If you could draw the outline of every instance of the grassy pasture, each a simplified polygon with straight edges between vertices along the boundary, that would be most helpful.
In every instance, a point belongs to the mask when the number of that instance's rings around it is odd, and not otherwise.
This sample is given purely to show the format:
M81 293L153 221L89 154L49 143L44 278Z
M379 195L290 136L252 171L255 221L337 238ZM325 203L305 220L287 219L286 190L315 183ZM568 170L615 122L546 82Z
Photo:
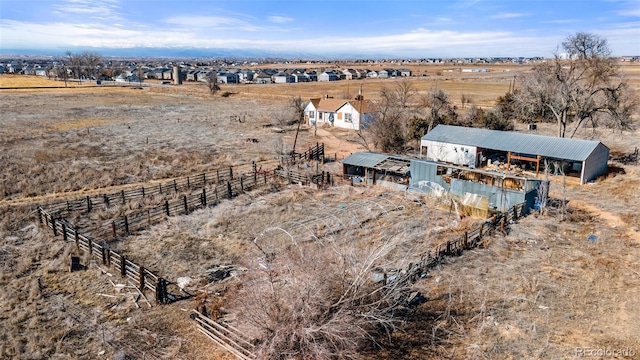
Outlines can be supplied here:
M109 281L120 282L119 278L106 276L96 265L84 272L68 273L66 260L75 250L36 225L32 213L34 204L101 191L107 186L121 186L227 166L272 159L293 145L294 128L283 123L293 117L285 102L293 95L304 97L356 95L359 82L348 82L253 86L223 86L222 91L237 93L227 98L209 96L205 85L159 86L144 89L94 88L0 90L0 165L0 289L0 356L4 358L90 358L126 356L135 358L230 359L196 331L187 315L194 302L179 302L168 306L137 309L132 302L115 293ZM415 285L430 300L404 321L406 331L379 340L385 348L365 350L364 359L572 358L576 347L631 349L640 354L638 319L640 315L640 243L637 217L640 165L613 163L626 173L607 177L594 185L561 187L560 182L552 185L552 197L569 200L566 221L560 221L559 209L528 217L513 226L510 235L493 237L488 248L474 250L450 261ZM342 187L323 193L292 186L274 195L256 191L217 207L168 221L114 246L169 277L188 276L202 282L208 266L225 263L244 264L251 253L250 241L267 227L335 211L341 205L362 200L379 201L380 190ZM414 238L416 251L451 236L456 237L470 224L452 215L410 202L404 211L391 213L378 220L373 228L358 230L376 240L399 233ZM514 73L432 75L410 79L421 94L436 86L448 91L456 103L464 92L479 106L487 106L507 89ZM345 154L362 148L352 133L336 129L321 129L314 138L312 130L304 127L297 142L302 149L318 141L326 143L328 151ZM577 135L584 138L597 137L618 154L630 154L638 143L640 132L620 133L585 130ZM361 80L365 97L375 98L381 86L393 86L394 80ZM637 88L638 68L631 66L624 69ZM553 125L542 125L539 133L553 134ZM330 164L326 169L339 174L341 164ZM585 240L589 234L599 235L596 244ZM244 123L231 120L233 116L244 116ZM272 131L273 126L284 128L284 133Z

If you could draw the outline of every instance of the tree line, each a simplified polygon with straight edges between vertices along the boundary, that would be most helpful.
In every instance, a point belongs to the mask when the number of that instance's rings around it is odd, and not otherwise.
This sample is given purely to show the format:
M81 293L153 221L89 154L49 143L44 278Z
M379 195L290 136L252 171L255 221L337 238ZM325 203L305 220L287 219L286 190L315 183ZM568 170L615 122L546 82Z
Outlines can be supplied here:
M375 149L385 152L403 153L420 141L421 137L439 124L480 127L497 130L512 130L516 121L527 123L547 122L556 124L558 137L573 137L580 128L588 126L594 129L601 127L618 130L628 130L634 127L634 116L637 105L634 95L611 54L607 41L596 34L580 32L566 38L555 52L553 60L534 65L531 71L522 75L519 88L515 90L515 82L504 95L499 97L493 109L483 109L473 105L465 109L472 99L464 93L461 98L462 109L454 105L449 95L443 90L436 88L418 98L418 93L407 80L397 82L394 87L384 87L380 93L380 99L374 112L374 119L366 131Z

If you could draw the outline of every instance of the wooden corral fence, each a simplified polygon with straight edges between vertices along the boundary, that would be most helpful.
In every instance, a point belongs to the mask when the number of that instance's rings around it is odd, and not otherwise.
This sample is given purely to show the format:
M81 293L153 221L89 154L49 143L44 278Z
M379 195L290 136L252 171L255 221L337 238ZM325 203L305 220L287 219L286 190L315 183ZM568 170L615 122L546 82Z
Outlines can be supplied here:
M395 269L393 274L384 272L384 280L394 275L394 281L407 281L414 282L429 271L441 263L446 257L459 256L466 250L486 246L482 238L496 231L500 231L506 233L507 227L512 223L525 216L524 212L526 204L522 203L512 207L508 210L497 214L488 220L483 222L476 228L470 231L466 231L462 236L457 239L448 241L444 244L439 245L432 254L431 251L422 254L419 262L415 263L410 263L405 269Z
M161 304L166 304L172 300L167 290L168 282L154 272L145 268L113 250L108 247L105 242L79 233L79 231L71 225L63 218L57 218L53 216L39 205L37 209L39 222L53 231L54 236L61 236L66 241L71 242L75 242L78 250L82 250L89 253L90 257L96 261L108 267L113 267L122 277L130 281L142 292L147 289L155 293L156 303Z
M218 345L241 360L251 360L256 358L254 352L255 346L246 340L240 331L230 325L223 320L215 321L194 310L190 316L196 323L197 329Z
M120 235L126 236L136 231L144 229L151 225L164 221L167 217L188 214L200 208L214 206L224 199L231 199L241 194L267 184L272 179L277 175L275 170L256 171L254 165L254 169L253 173L240 175L221 182L214 186L207 188L203 187L200 191L185 194L176 199L165 199L161 205L128 214L111 222L111 232L114 238Z
M64 217L65 213L78 212L89 213L99 207L105 208L156 195L173 195L177 192L188 190L192 192L171 200L165 198L161 205L130 213L111 222L111 232L114 237L125 236L166 220L167 217L188 214L197 209L215 205L224 199L230 199L248 191L267 184L270 179L278 178L297 183L301 182L306 185L315 184L330 184L333 178L328 172L306 177L297 173L280 169L272 170L259 170L254 162L251 172L234 176L233 168L174 179L168 182L105 194L89 196L78 199L55 203L45 207L37 206L38 219L41 224L52 230L54 236L62 236L65 241L75 242L78 249L88 252L93 259L109 267L113 266L122 277L130 280L142 291L146 289L153 291L159 304L165 304L175 299L167 290L168 281L149 270L109 248L106 241L81 233L78 228L71 225Z
M289 169L284 169L275 169L274 172L275 175L285 180L291 184L297 184L308 185L315 184L320 186L325 185L332 185L334 180L335 176L327 172L323 171L317 174L305 174L299 173Z
M323 163L325 162L325 154L324 143L316 143L316 145L312 147L309 147L307 151L300 153L293 152L287 160L286 158L286 162L294 164L298 161L309 161L314 160L319 161Z
M138 188L129 189L110 193L88 196L74 200L69 200L47 205L47 209L51 210L70 211L83 211L90 212L97 206L108 207L116 205L123 205L130 201L139 200L148 197L159 195L164 197L187 191L199 190L210 186L224 184L231 182L234 184L238 184L242 178L255 177L265 172L258 170L258 165L253 162L252 169L249 174L237 174L237 168L234 175L234 168L231 167L173 179L151 185L144 185Z
M384 286L389 282L414 283L430 270L441 264L446 257L457 256L461 255L465 250L469 250L477 247L484 246L483 238L496 231L505 231L510 224L525 216L525 203L513 206L510 210L497 214L489 220L481 223L478 228L464 233L461 237L436 248L434 255L430 252L422 254L419 262L409 264L405 269L395 269L391 272L384 272L383 276ZM244 337L241 332L231 326L222 319L215 321L194 310L191 319L195 320L197 328L219 346L241 360L255 359L254 352L255 346Z

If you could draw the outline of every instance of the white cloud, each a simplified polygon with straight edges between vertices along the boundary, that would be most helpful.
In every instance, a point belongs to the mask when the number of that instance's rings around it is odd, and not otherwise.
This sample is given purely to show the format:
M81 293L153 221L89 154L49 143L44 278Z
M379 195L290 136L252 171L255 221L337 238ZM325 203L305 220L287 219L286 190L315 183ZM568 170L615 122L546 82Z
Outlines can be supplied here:
M552 24L569 24L578 22L578 19L555 19L557 20L552 20L546 21L543 23Z
M288 23L294 21L294 19L289 17L277 16L269 16L267 19L268 21L279 24L283 24Z
M635 7L637 8L633 8L616 11L615 13L620 16L631 17L640 17L640 7Z
M238 16L176 16L166 20L158 26L130 22L109 24L97 22L74 23L59 21L46 24L0 19L0 44L7 49L33 48L52 49L69 47L122 48L148 47L161 48L201 48L258 49L294 53L299 52L330 56L335 54L348 55L390 55L418 57L443 56L550 56L556 45L561 42L566 33L546 36L527 35L523 32L494 31L432 30L425 28L379 36L356 35L338 36L307 36L295 41L291 37L273 36L273 31L283 31L277 27L261 27L251 19ZM637 42L640 32L638 22L633 22L594 30L608 39L615 55L640 54ZM247 32L237 31L243 29Z
M493 19L506 19L522 17L529 16L528 14L524 13L500 13L489 17Z
M453 22L453 19L448 17L444 17L440 16L440 17L435 18L435 22L444 23L448 23Z
M79 16L89 16L93 18L106 19L112 20L115 19L122 19L121 14L121 8L118 0L63 0L62 2L52 5L53 11L54 14L62 17Z

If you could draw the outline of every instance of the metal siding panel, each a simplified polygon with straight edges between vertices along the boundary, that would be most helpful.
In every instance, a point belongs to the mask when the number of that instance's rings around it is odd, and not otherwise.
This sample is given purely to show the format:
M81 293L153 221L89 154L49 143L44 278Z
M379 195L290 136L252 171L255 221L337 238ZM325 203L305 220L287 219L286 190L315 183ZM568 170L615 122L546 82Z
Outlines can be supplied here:
M584 172L583 179L581 179L582 183L586 183L597 178L599 176L607 172L607 165L609 154L609 149L605 146L603 144L599 144L589 157L583 162Z

